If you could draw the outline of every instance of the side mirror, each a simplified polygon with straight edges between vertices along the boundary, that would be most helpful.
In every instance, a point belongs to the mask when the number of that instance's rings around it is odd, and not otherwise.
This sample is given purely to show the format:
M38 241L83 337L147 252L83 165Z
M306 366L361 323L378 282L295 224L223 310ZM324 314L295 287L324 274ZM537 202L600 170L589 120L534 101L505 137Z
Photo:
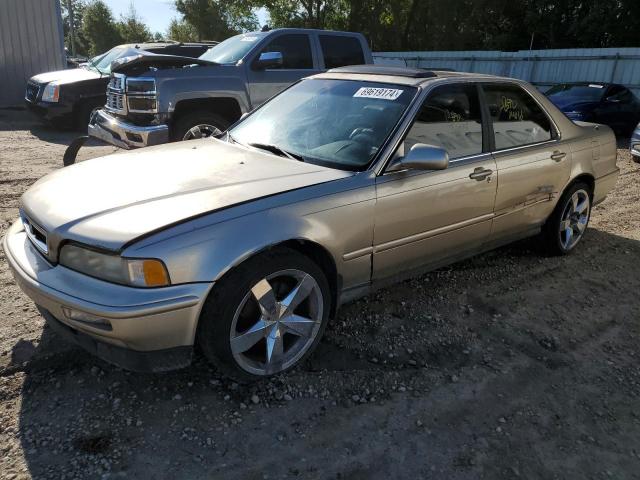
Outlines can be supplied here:
M254 62L254 68L258 70L263 70L269 68L277 67L282 66L283 62L283 56L281 52L262 52L257 61Z
M422 170L443 170L447 168L449 164L449 157L447 151L442 148L430 145L422 144L419 143L412 146L408 153L404 156L394 161L387 171L393 172L407 169Z

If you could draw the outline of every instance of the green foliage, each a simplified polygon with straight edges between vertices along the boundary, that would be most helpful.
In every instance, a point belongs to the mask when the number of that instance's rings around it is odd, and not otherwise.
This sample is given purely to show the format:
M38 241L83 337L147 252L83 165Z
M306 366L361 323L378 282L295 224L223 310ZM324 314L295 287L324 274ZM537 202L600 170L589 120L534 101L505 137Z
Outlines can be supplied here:
M198 40L198 33L193 25L183 20L172 19L167 34L167 38L173 40L181 42L192 42Z
M257 29L257 20L252 10L253 2L246 0L232 0L228 1L216 0L175 0L176 10L182 15L183 20L195 28L197 40L222 40L241 31Z
M127 15L122 15L117 25L117 28L124 43L137 43L149 41L153 39L153 36L147 26L140 20L132 2Z
M72 51L71 36L69 9L69 4L73 13L73 24L75 31L75 39L76 55L87 55L88 51L87 41L82 34L82 23L85 7L85 2L82 0L61 0L61 5L64 36L65 46L70 52Z
M104 52L116 45L123 43L123 39L113 18L112 12L102 0L92 0L85 8L82 24L82 35L87 39L89 55L93 56Z

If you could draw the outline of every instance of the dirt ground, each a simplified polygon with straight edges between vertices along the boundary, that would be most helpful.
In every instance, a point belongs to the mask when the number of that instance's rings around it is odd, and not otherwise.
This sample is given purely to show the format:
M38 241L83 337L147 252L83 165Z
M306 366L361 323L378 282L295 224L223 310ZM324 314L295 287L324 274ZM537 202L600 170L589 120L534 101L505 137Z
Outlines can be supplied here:
M620 180L608 199L594 210L589 231L575 253L565 258L546 258L536 251L535 240L522 242L397 285L344 307L329 327L318 351L301 367L286 376L256 385L239 385L226 380L199 358L192 367L167 374L147 375L123 372L65 343L46 327L31 301L17 287L0 252L0 478L58 478L391 479L402 478L477 479L522 478L561 479L640 478L640 165L631 162L626 141L619 141ZM75 134L50 130L29 121L23 112L0 110L0 235L16 216L20 194L39 177L61 166L63 150ZM92 146L82 149L80 160L113 152L109 147Z

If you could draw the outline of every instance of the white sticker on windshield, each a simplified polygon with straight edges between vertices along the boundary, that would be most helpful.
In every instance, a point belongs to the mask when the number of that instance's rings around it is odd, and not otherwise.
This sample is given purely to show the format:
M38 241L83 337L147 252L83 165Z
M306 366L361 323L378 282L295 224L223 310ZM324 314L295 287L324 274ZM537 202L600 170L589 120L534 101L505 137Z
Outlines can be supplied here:
M403 92L403 90L386 88L362 87L352 97L367 98L371 98L391 100L396 100Z
M601 89L605 86L601 85L593 84L589 84L589 87L593 88L597 88Z
M244 42L254 42L259 39L257 38L259 37L251 36L245 36L240 39L240 40Z

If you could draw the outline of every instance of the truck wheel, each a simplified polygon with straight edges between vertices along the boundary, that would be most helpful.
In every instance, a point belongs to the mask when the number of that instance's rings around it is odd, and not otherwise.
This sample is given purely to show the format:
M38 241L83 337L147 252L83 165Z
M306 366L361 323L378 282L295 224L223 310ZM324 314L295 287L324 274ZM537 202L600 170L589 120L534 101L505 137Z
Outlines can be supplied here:
M213 113L201 111L187 114L178 119L173 129L172 137L172 141L177 141L197 139L217 135L226 130L229 125L229 123L221 117Z
M322 335L328 319L331 302L330 288L324 272L309 258L296 251L286 248L280 248L257 255L248 260L227 274L213 289L205 303L200 316L197 340L205 356L225 374L241 381L251 381L284 372L303 361L316 347Z

